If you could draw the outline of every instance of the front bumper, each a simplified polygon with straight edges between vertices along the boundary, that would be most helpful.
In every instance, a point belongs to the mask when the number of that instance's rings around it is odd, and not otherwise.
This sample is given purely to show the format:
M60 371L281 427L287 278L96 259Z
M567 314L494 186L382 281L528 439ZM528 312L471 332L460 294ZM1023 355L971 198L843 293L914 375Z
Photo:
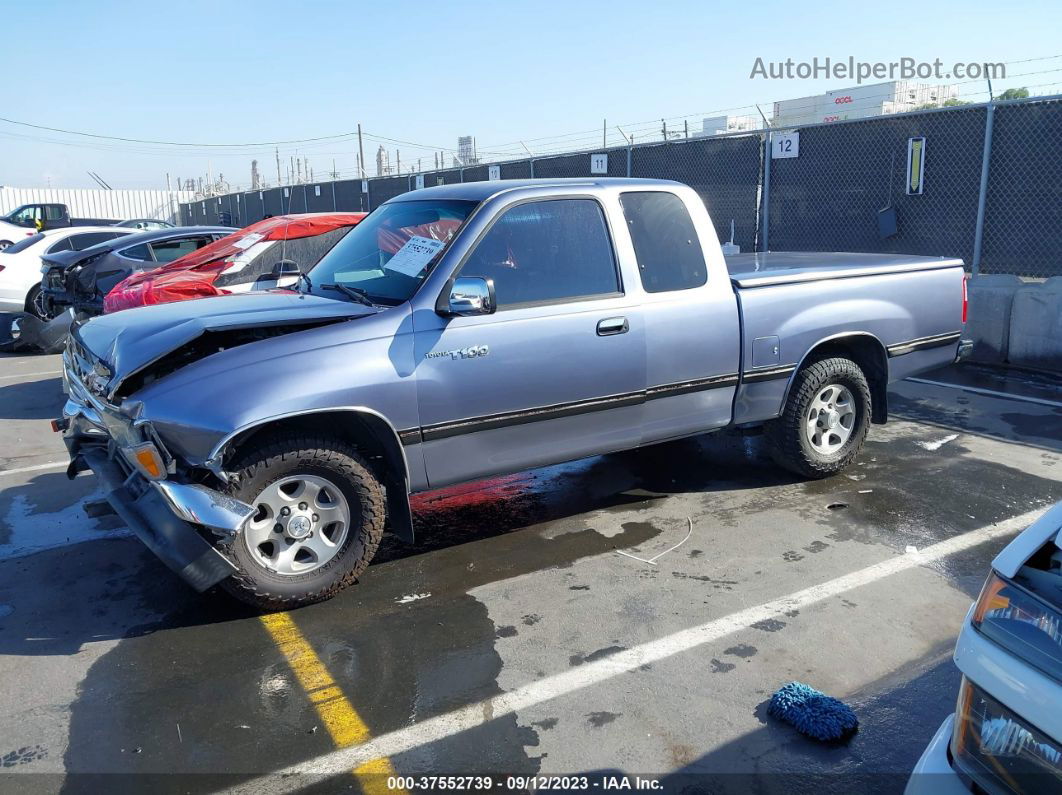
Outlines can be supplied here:
M172 570L199 592L204 591L231 575L236 570L235 566L203 538L198 533L193 525L177 517L160 490L153 488L140 489L135 475L126 476L117 463L100 448L82 450L79 455L88 467L93 471L104 488L107 501L118 515L153 553Z
M166 480L152 481L131 469L116 447L137 431L89 394L84 385L73 376L68 365L65 370L64 383L70 397L58 422L71 457L69 477L89 468L95 473L104 489L107 502L136 535L172 570L199 591L206 590L234 572L236 567L201 535L197 524L229 538L239 533L254 510L251 506L203 485Z
M963 782L951 765L948 750L954 724L954 715L949 715L938 730L921 756L913 771L905 789L905 795L969 795L970 791Z

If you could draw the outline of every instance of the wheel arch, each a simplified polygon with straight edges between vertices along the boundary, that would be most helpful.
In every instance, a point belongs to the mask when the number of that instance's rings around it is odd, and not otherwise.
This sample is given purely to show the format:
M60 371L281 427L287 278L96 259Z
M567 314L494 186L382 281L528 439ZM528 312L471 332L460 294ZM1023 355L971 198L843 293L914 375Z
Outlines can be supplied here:
M860 368L866 377L870 389L872 402L871 421L876 424L885 424L888 415L887 392L889 367L886 347L876 336L868 332L843 332L820 340L810 347L798 363L787 383L781 406L785 407L798 374L810 359L822 355L837 355L853 360Z
M224 469L224 461L252 439L265 433L281 431L303 431L342 439L355 445L366 458L374 473L385 486L389 529L403 540L411 543L415 540L409 498L409 472L407 459L398 433L390 422L378 412L366 407L344 407L296 412L262 419L242 427L227 436L215 446L207 462L211 469L219 471Z

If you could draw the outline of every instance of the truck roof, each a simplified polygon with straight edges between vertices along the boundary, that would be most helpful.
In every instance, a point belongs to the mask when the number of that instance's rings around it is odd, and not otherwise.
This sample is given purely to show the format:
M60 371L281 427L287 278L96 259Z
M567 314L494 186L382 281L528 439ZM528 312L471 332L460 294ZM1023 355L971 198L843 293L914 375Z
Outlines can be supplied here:
M590 188L601 188L661 186L677 186L683 184L670 180L631 178L584 177L551 179L547 178L485 181L457 183L429 187L404 193L386 202L391 203L429 199L449 199L482 201L500 193L514 190L542 188L553 186L568 188L583 186Z
M730 255L725 258L731 280L740 287L756 287L845 277L864 276L955 267L963 267L963 259L886 253L865 253L804 251L796 252L774 251Z

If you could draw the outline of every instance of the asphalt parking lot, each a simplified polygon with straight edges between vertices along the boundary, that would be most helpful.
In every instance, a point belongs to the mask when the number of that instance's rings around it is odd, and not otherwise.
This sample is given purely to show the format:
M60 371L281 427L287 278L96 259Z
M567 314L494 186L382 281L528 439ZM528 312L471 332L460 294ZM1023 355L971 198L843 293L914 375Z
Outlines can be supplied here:
M388 774L566 774L609 771L727 791L770 791L899 791L922 749L953 705L959 677L949 658L962 620L997 550L1038 511L1062 498L1062 385L1039 377L963 368L896 385L890 394L892 423L874 428L856 467L825 482L802 482L772 465L756 437L710 436L508 476L416 498L417 546L388 539L360 584L328 603L273 617L255 616L217 592L198 596L175 578L114 518L86 519L81 504L95 493L91 475L67 481L63 445L47 424L62 406L58 356L0 357L0 786L15 791L86 791L123 786L185 792L357 788L385 792ZM820 745L765 716L765 702L776 688L795 678L851 703L862 721L859 733L846 744Z

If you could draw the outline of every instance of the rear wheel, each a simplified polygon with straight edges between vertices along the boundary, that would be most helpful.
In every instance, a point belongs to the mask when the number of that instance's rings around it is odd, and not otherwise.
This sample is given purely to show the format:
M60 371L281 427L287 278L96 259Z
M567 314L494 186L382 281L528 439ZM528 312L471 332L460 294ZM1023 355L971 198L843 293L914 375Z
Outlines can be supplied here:
M0 240L0 251L1 251L12 245L12 241L6 240Z
M825 357L811 360L798 372L781 416L767 425L767 439L774 460L782 466L805 477L821 478L836 474L850 465L860 451L869 429L871 410L870 390L862 370L851 360L840 357Z
M322 438L298 435L277 435L241 453L232 468L239 476L231 494L255 507L256 513L225 551L239 570L222 585L240 600L264 609L286 609L325 600L356 581L369 564L381 540L386 515L383 488L354 447Z

